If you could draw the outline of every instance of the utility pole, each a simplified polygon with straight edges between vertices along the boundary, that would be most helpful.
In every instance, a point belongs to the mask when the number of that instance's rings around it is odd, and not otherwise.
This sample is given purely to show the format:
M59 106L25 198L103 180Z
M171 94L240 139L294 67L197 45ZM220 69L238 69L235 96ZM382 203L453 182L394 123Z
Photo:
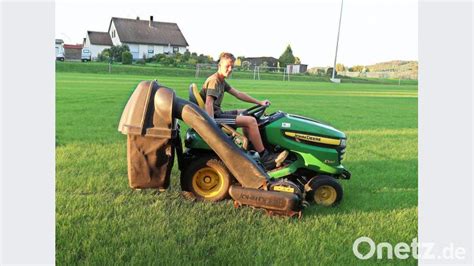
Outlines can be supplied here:
M336 46L336 49L334 63L332 75L331 81L336 83L340 83L340 79L335 79L336 66L337 58L338 46L340 31L342 17L343 5L343 0L341 0L341 5L340 16L338 30Z

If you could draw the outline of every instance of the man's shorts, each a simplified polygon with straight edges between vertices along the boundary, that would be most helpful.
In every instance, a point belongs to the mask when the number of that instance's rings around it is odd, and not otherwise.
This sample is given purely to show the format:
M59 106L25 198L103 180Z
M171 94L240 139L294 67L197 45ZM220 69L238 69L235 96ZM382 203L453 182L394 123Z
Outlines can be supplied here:
M239 114L239 110L230 110L228 111L219 111L214 114L214 119L217 123L221 123L229 125L236 125L236 118Z

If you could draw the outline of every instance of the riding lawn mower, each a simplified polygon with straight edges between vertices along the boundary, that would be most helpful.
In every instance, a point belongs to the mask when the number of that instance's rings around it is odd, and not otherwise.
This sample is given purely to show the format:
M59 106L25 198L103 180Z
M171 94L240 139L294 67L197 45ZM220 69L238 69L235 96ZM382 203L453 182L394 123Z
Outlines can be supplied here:
M253 150L247 138L233 127L223 124L218 124L203 111L204 103L194 83L189 87L189 101L177 97L172 89L163 86L154 81L143 81L137 87L126 105L119 124L119 131L128 136L127 150L129 185L133 188L157 188L161 190L169 188L171 171L176 153L179 168L181 188L199 200L218 201L231 197L236 207L244 205L265 209L267 213L300 217L302 209L311 203L326 206L334 206L342 200L343 190L337 179L349 179L351 175L342 164L346 146L346 135L329 125L312 119L279 111L267 115L265 111L269 107L257 105L245 110L241 114L255 117L258 124L264 146L275 152L288 151L289 155L272 170L266 171L260 162L258 153ZM180 135L180 129L177 119L181 120L189 126L184 141L184 151Z

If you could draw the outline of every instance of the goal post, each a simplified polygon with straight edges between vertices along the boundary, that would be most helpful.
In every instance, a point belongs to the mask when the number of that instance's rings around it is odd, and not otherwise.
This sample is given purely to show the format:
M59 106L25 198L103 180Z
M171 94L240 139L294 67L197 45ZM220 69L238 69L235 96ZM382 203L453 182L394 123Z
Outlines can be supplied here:
M241 67L235 67L230 77L228 78L233 78L242 79L265 80L277 80L290 81L290 74L285 67L256 66L254 66L245 69ZM218 68L218 64L196 64L195 78L200 78L207 77L211 75L216 72Z
M286 80L290 81L289 73L288 73L286 68L282 67L257 66L254 69L254 80L263 80L261 79L268 80L281 80L285 81Z
M216 72L217 70L217 64L196 64L196 67L195 78L203 77L207 77Z

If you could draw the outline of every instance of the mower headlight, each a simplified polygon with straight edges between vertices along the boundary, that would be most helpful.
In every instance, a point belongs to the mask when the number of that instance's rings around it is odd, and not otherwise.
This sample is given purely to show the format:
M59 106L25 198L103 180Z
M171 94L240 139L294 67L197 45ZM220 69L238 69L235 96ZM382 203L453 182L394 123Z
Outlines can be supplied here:
M345 147L346 145L346 139L341 139L340 145L341 147Z

